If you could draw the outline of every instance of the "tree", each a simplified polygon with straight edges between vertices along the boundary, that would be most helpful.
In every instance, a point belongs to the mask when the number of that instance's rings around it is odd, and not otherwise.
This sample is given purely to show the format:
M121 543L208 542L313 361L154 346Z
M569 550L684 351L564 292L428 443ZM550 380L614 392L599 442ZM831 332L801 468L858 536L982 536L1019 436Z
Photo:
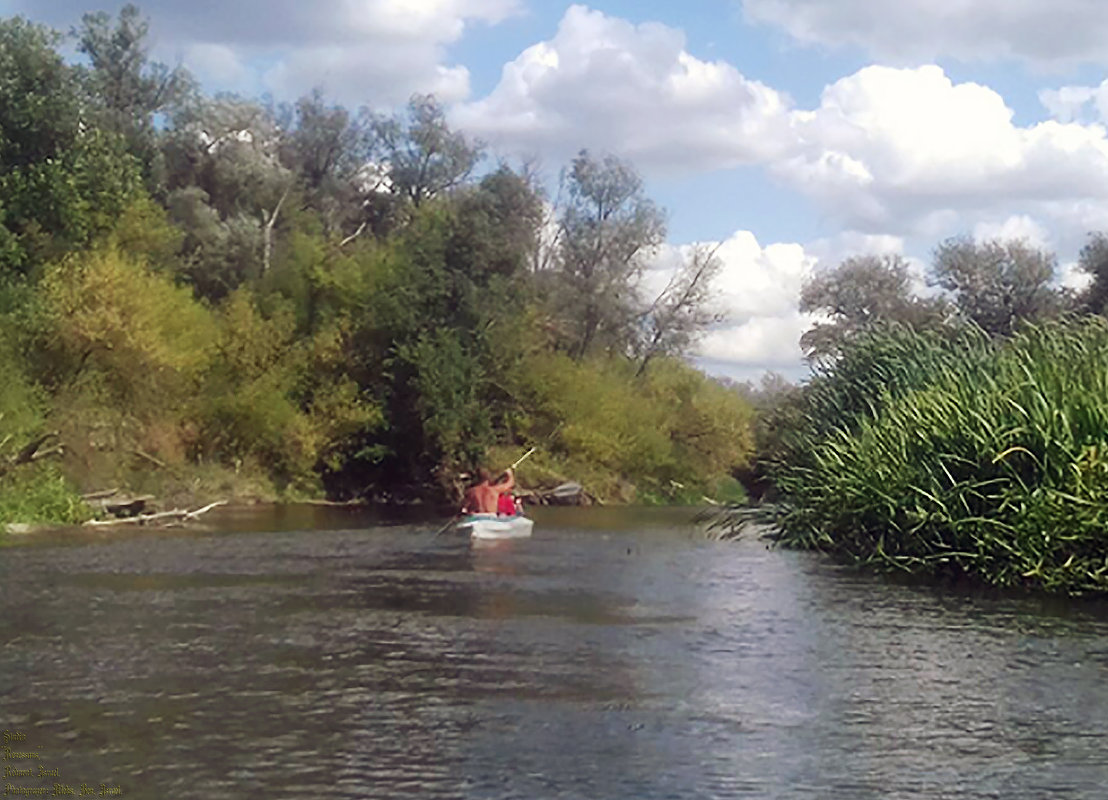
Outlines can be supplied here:
M503 164L495 171L485 176L478 185L458 192L455 199L457 222L448 258L457 263L457 269L486 287L492 277L511 278L522 270L535 247L542 218L542 200L528 180Z
M722 268L722 263L715 254L719 247L709 248L702 245L694 248L655 300L641 315L642 332L638 350L639 364L636 375L641 376L653 358L664 355L684 355L692 344L710 325L723 320L723 314L710 306L711 284Z
M57 32L18 17L0 21L0 120L0 162L6 170L39 164L72 147L78 135L79 99L74 72L54 49L62 39Z
M317 89L298 99L294 107L282 107L279 122L287 132L282 145L282 157L285 164L298 173L308 190L318 190L336 182L348 180L357 173L369 158L371 130L340 105L328 105L321 91Z
M755 409L760 412L766 412L783 402L785 398L799 391L799 386L777 371L765 371L757 383L752 380L739 382L727 377L715 379L723 386L737 393Z
M462 133L450 130L441 106L432 95L414 95L409 102L406 116L376 117L372 126L381 160L387 165L388 176L393 192L405 198L417 207L427 200L461 184L470 174L482 157L482 145L467 139Z
M72 35L77 38L77 49L89 59L89 67L84 74L87 97L98 127L124 136L130 150L140 161L148 178L152 177L158 155L155 115L172 109L193 91L194 83L187 71L180 67L172 69L159 62L150 62L147 45L149 25L134 5L127 4L120 10L117 22L104 12L83 15L81 27L73 29Z
M0 165L0 270L21 273L83 245L107 229L135 195L138 188L138 166L119 137L86 124L81 112L81 96L76 73L54 49L61 37L48 29L17 18L0 21Z
M801 336L801 346L810 361L826 357L836 357L851 338L881 322L899 322L915 328L933 327L946 317L946 303L940 299L921 298L913 294L908 263L899 255L863 255L847 258L834 269L815 276L804 284L800 296L799 309L802 313L821 314L830 319L826 322L818 322Z
M366 368L356 370L361 390L381 400L388 427L342 452L342 467L327 474L328 484L345 492L361 492L367 485L408 494L444 481L460 469L472 467L493 440L497 415L502 412L506 391L504 348L518 347L518 321L526 302L525 262L539 216L539 202L526 181L505 167L485 177L479 184L461 187L409 209L409 223L394 236L365 242L340 253L375 273L372 288L351 315L354 352L350 355Z
M187 289L177 287L169 277L155 272L126 254L98 248L70 256L46 269L40 286L45 324L42 346L36 360L47 384L62 392L84 385L88 376L95 374L115 410L135 415L158 414L167 407L182 403L210 359L212 338L209 312L193 300Z
M560 216L553 298L555 314L565 327L569 354L579 360L600 340L611 349L627 351L634 341L633 328L640 309L637 287L646 256L663 242L665 234L664 214L644 194L641 178L631 165L613 156L597 161L584 149L574 160L563 178L567 188L568 201Z
M1102 232L1096 232L1091 235L1089 240L1082 249L1079 256L1078 267L1093 278L1080 299L1080 304L1089 313L1108 316L1108 235Z
M318 213L328 232L342 235L346 245L363 232L372 220L374 201L384 188L386 176L372 164L373 131L371 121L352 115L342 106L329 104L318 89L296 101L295 106L283 106L277 116L277 122L283 132L280 150L282 163L297 176L303 191L305 203Z
M977 242L964 236L944 241L935 251L933 283L952 293L954 303L961 315L992 335L1006 336L1013 333L1019 322L1039 320L1055 316L1063 309L1063 297L1050 286L1056 268L1056 258L1053 253L1030 245L1022 240Z
M174 116L173 125L166 138L165 147L170 192L167 201L172 219L185 229L186 275L201 296L219 300L246 280L266 273L271 267L274 231L295 184L295 175L279 161L282 132L265 107L230 96L221 96L184 107Z

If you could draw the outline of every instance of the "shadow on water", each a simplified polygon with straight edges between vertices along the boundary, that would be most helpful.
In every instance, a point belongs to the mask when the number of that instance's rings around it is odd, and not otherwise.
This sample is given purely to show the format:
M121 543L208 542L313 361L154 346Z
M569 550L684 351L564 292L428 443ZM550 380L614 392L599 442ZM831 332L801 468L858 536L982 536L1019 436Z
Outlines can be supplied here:
M0 568L0 676L0 728L18 731L70 782L121 787L129 797L576 798L1100 798L1108 778L1108 617L1102 606L905 585L836 565L816 555L769 549L754 537L727 544L698 537L688 509L535 509L535 537L480 546L434 533L446 519L425 509L296 508L223 511L200 530L51 533L4 550Z

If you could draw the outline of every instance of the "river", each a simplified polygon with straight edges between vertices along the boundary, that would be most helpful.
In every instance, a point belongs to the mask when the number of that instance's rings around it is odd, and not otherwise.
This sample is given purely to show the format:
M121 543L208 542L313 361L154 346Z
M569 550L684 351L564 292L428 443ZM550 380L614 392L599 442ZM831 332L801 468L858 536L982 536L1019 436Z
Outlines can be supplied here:
M213 512L200 530L72 531L27 536L0 550L0 724L6 735L0 791L22 787L113 793L130 798L818 798L1103 798L1108 796L1108 619L1104 606L903 585L833 564L818 555L769 549L754 536L729 544L700 537L683 509L537 509L534 538L479 547L435 532L434 522L383 518L347 509L296 508Z

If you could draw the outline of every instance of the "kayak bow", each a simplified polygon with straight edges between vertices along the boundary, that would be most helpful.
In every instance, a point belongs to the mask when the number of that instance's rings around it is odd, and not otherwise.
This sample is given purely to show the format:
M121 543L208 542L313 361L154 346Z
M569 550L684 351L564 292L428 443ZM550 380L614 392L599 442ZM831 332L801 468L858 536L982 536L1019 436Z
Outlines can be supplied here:
M493 514L475 514L464 517L457 525L456 530L460 533L466 534L475 539L491 539L524 538L532 536L533 520L521 515L509 516L500 516Z

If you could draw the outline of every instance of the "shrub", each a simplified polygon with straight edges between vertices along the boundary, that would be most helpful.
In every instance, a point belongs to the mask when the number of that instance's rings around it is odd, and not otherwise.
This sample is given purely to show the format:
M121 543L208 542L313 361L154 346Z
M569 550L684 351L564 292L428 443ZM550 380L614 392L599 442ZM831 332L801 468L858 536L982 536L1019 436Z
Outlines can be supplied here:
M516 417L517 435L523 442L539 442L549 454L535 459L527 469L533 471L543 467L553 475L578 481L604 499L658 503L698 503L713 495L750 456L752 409L745 400L691 367L675 360L658 359L644 377L635 377L635 364L618 358L575 361L565 355L537 351L526 358L513 377L513 395L525 412Z
M35 464L18 468L0 479L0 532L6 523L43 523L76 524L91 518L91 512L55 464Z

